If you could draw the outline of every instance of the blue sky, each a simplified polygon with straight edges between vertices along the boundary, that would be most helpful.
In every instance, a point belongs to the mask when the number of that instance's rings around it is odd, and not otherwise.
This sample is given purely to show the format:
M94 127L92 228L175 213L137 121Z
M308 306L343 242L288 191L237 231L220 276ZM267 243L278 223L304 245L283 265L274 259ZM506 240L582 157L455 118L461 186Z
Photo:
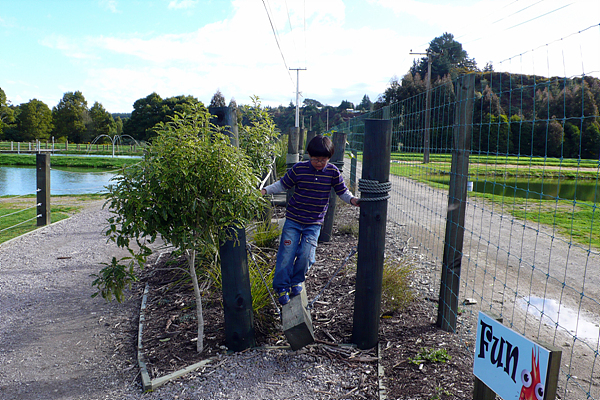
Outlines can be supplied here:
M59 102L65 92L81 90L90 107L97 100L110 112L131 112L135 101L156 91L162 98L190 94L207 104L218 88L228 99L235 98L238 104L248 104L252 95L258 95L264 104L275 106L295 101L296 73L288 68L307 68L299 73L302 96L337 106L343 99L358 103L366 93L374 102L393 76L402 77L418 57L409 53L425 51L430 41L445 32L451 32L482 68L491 60L496 70L550 76L600 75L600 0L211 0L0 0L0 86L13 104L21 104L35 98L45 102L51 108ZM271 22L277 34L276 41Z

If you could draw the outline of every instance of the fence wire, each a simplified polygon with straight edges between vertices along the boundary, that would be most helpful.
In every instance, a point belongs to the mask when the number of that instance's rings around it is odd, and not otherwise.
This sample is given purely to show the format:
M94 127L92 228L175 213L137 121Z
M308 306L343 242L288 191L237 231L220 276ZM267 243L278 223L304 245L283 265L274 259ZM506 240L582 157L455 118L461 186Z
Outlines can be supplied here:
M472 352L475 341L477 312L481 310L501 318L504 324L531 339L551 344L562 349L558 396L563 399L600 399L600 213L600 161L600 79L584 75L566 78L491 72L476 72L472 113L467 192L461 266L457 328L471 338L462 342ZM347 150L353 154L349 173L350 187L360 176L361 155L364 147L364 121L371 118L392 120L391 198L388 202L388 219L395 227L401 226L426 259L426 264L440 286L447 221L452 157L457 151L454 140L457 80L437 83L431 92L431 107L428 111L423 93L345 122L332 129L349 135ZM426 117L430 117L429 146L424 149ZM430 162L423 162L427 152Z

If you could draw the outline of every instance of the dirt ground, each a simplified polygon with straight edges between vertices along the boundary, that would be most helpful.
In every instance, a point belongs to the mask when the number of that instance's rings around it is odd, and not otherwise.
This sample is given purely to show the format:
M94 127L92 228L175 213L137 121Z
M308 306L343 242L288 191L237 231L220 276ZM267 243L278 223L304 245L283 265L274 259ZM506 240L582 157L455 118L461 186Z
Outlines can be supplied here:
M380 321L379 337L386 392L389 399L472 399L472 357L465 348L462 336L441 331L435 326L436 304L429 300L432 289L427 264L410 252L405 238L397 237L401 234L390 226L387 257L409 259L413 269L411 280L416 299L404 310L384 313ZM156 378L193 364L223 351L226 346L220 293L214 292L203 299L205 325L205 351L201 354L195 352L197 332L193 293L191 285L167 270L165 264L169 257L162 257L160 263L144 272L145 276L137 290L139 295L147 283L150 289L146 308L143 343L151 377ZM353 319L356 256L353 256L313 306L312 317L317 345L313 350L335 358L342 362L352 362L351 353L338 346L351 343ZM348 232L351 225L358 226L358 208L340 206L335 220L333 237L330 242L320 243L317 249L317 261L309 273L306 286L309 302L320 292L357 243L356 236ZM278 322L277 311L274 306L265 311L262 323L256 326L257 346L275 346L287 344ZM450 361L420 364L410 362L424 350L447 350ZM371 390L357 391L346 398L377 398L377 376L372 373L364 376L365 385ZM370 363L376 365L377 348L360 356L372 359ZM272 259L275 255L274 248L270 253Z

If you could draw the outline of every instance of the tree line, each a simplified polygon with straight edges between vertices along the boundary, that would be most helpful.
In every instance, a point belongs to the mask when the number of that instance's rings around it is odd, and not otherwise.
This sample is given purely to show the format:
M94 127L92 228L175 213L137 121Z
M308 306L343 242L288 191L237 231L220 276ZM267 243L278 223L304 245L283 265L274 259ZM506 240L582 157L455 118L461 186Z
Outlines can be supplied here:
M46 141L53 137L57 142L88 143L100 136L128 135L139 141L147 141L156 135L155 126L160 122L167 123L178 113L188 112L198 104L204 104L194 96L182 95L164 98L155 92L135 101L131 113L110 113L97 101L90 108L84 95L79 91L65 93L57 105L51 109L48 105L37 99L15 106L8 102L4 91L0 87L0 140L27 141ZM339 106L330 106L313 99L305 99L301 108L302 116L301 126L323 134L328 128L354 117L358 111L369 111L373 104L366 94L356 108L349 100L343 100ZM286 133L295 125L295 105L290 102L289 106L264 107L265 111L271 116L279 132ZM224 107L228 103L218 89L210 100L209 107ZM228 105L238 107L233 98ZM240 122L244 115L240 111L239 116Z
M600 79L589 76L569 78L563 77L545 77L494 71L493 65L489 63L482 69L478 68L474 59L469 58L467 53L451 34L446 33L430 42L428 50L432 57L424 57L417 61L401 79L393 77L385 91L374 104L374 110L391 105L403 115L395 123L402 123L406 127L417 127L416 132L424 126L426 89L428 63L431 59L431 94L432 100L430 112L431 129L430 150L434 152L447 152L451 147L454 93L453 82L460 74L476 73L475 88L476 94L471 151L475 153L598 159L600 155ZM404 150L422 152L422 135L414 134L409 136L395 138L395 145L401 145Z

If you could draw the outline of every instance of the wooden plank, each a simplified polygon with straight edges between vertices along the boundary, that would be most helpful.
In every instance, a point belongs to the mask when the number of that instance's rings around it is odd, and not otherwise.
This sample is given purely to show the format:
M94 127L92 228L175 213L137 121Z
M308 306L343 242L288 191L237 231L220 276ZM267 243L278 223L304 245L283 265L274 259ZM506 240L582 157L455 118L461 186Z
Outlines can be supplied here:
M314 342L314 334L310 312L307 309L308 302L306 292L304 289L300 295L291 298L289 303L283 306L282 315L282 322L284 333L292 349L297 350L309 344Z

